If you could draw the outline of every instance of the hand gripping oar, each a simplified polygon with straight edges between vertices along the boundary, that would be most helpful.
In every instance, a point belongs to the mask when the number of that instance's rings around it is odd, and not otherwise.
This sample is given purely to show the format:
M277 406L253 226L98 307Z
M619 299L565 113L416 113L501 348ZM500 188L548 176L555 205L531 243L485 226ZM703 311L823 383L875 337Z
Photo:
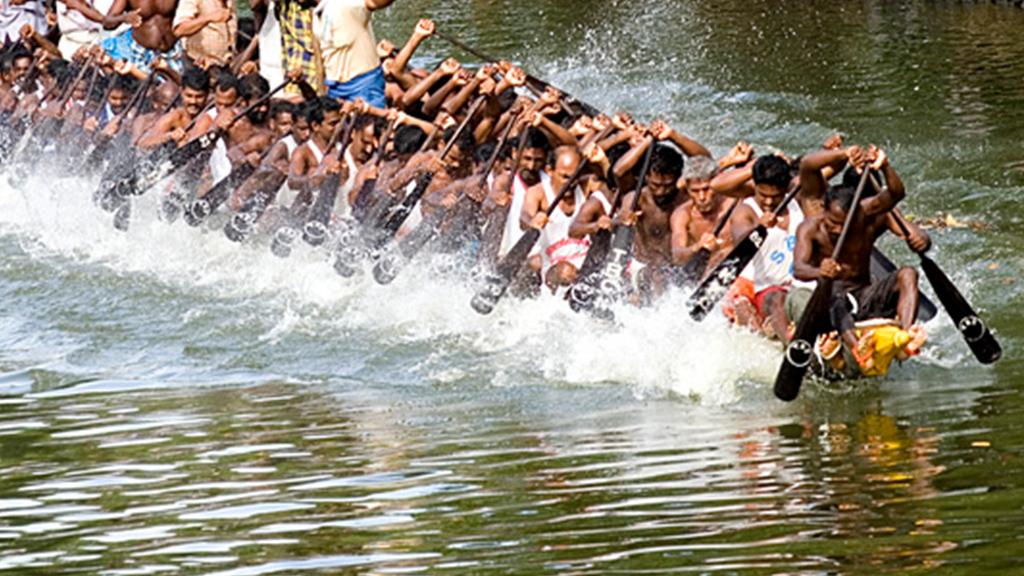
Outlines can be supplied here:
M289 221L278 227L274 233L270 247L272 253L279 258L288 258L291 254L295 240L300 236L299 230L291 224L297 225L309 217L313 211L313 207L299 206L293 203L286 213ZM335 152L340 139L344 132L350 139L351 135L350 128L354 126L354 120L345 123L349 116L345 115L333 132L327 144L324 160L326 160L328 153ZM326 222L329 218L336 194L337 186L340 182L340 170L335 181L335 195L330 200L330 204L319 208L326 211ZM327 199L321 194L325 191L325 186L330 174L325 179L314 201ZM343 158L343 152L337 156L340 162ZM317 170L323 168L324 163L318 165ZM326 237L326 223L324 233Z
M484 281L484 287L476 293L471 302L472 308L480 314L485 315L490 313L507 290L513 279L528 258L534 246L539 239L542 231L531 226L521 237L498 264L494 273L488 275ZM565 196L573 187L578 177L588 165L587 159L581 158L578 166L571 176L565 181L544 214L549 218L559 206Z
M226 128L217 127L193 139L181 147L174 150L168 158L135 180L134 195L143 195L158 182L169 176L176 170L193 160L196 156L212 150L220 138L236 123L258 107L264 104L292 81L288 80L279 85L263 96L236 114Z
M456 38L439 30L435 30L434 35L446 41L483 61L496 64L499 60L487 55ZM600 110L574 97L568 93L556 87L555 89L559 91L565 104L578 115L581 112L592 117L595 117L601 114ZM527 74L527 82L532 85L536 91L542 92L549 87L554 87L550 84L534 76Z
M623 279L630 262L632 256L636 231L635 224L629 225L620 223L613 229L604 268L596 276L598 282L594 296L602 296L607 299L616 297L624 291ZM638 209L640 199L646 180L654 150L658 143L653 139L645 155L631 205L631 212L635 213ZM590 300L591 307L587 309L599 317L609 320L613 318L613 314L610 310L594 308L595 300Z
M377 178L365 178L352 203L352 215L355 220L361 222L365 219L373 202L373 194L375 189ZM397 118L389 123L382 138L378 144L373 163L374 168L378 170L383 162L386 154L386 145L391 138L395 130L397 123Z
M304 224L302 236L305 242L311 246L320 246L326 239L331 216L341 182L341 172L340 167L338 171L328 174L322 183L310 211L309 219ZM344 163L346 152L349 147L355 124L355 116L347 124L343 132L340 144L336 153L336 157L339 164ZM385 134L382 138L381 146L384 146L389 135Z
M819 334L828 330L830 323L830 311L833 294L833 279L824 277L820 277L800 320L793 337L786 349L783 361L777 374L774 386L774 392L777 398L784 401L792 401L798 396L803 379L814 356L814 345ZM842 249L859 206L863 191L870 175L870 167L865 165L842 229L831 255L831 260L837 260Z
M712 253L706 247L700 247L685 264L679 274L678 278L683 285L692 284L700 280L706 270L708 264ZM719 219L714 228L712 234L717 238L724 228L734 211L741 201L737 198L732 203L724 215Z
M413 231L396 243L395 249L382 256L373 267L373 275L378 284L385 285L391 283L402 269L402 264L415 256L417 252L433 239L438 232L444 220L445 211L437 210L427 217ZM486 187L488 178L500 155L510 135L515 123L514 118L502 133L494 150L483 169L476 178L476 187L481 188ZM461 194L456 201L456 205L463 200Z
M251 177L255 179L262 179L257 189L241 208L225 225L223 230L226 237L233 242L243 242L252 231L256 222L271 204L277 192L287 179L287 174L274 169L266 169L258 172Z
M261 153L259 162L255 164L245 160L237 166L233 167L229 174L217 182L200 198L191 203L184 212L183 218L188 225L195 227L199 225L229 199L233 191L255 173L258 167L280 140L276 140Z
M705 278L689 297L690 317L699 323L712 311L720 299L724 296L743 270L756 255L767 237L768 228L758 223ZM786 195L778 206L773 210L772 215L778 217L800 191L800 187L796 186Z
M601 278L610 249L612 234L610 230L599 229L596 233L591 235L591 241L584 261L580 268L577 281L569 288L569 306L575 312L593 311L596 297L599 291ZM611 209L608 217L613 218L621 197L621 191L616 184L616 192L610 203Z
M527 143L526 132L526 126L520 133L515 157L508 181L502 192L504 197L510 199L505 206L496 206L487 218L484 226L479 261L485 262L489 270L494 265L500 250L508 217L512 202L511 198L515 181L518 176L521 159ZM510 124L514 125L517 121L513 120Z
M1002 348L987 325L975 312L972 306L937 264L923 252L917 252L921 267L940 301L952 319L957 328L979 362L990 365L1002 357ZM910 234L902 215L894 210L891 214L906 238ZM878 182L872 177L872 185L880 189Z
M172 175L179 169L203 156L211 154L215 145L235 123L258 107L264 104L278 92L292 81L287 80L259 99L255 101L235 115L226 127L217 127L188 142L183 146L174 150L169 156L158 162L141 175L134 173L127 176L127 186L115 186L114 190L121 195L124 201L115 216L115 228L123 231L127 229L130 206L127 195L141 196L158 183Z
M380 220L380 230L376 239L375 248L379 249L394 237L416 206L432 182L435 174L432 170L424 170L415 177L416 187L396 206L383 215ZM441 153L438 159L443 162L469 124L474 115L481 108L487 97L481 94L472 104L466 116Z

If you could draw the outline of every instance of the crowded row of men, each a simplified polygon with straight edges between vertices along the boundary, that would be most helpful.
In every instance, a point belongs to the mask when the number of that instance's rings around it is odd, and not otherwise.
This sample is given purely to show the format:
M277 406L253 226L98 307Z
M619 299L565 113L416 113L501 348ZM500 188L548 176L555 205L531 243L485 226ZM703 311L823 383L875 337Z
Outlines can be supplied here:
M699 252L710 258L703 272L708 274L758 224L768 229L767 237L726 298L724 309L734 321L786 342L817 279L835 279L832 322L851 349L858 346L853 323L868 318L895 318L906 330L915 326L918 296L916 271L908 267L872 279L869 263L874 242L887 230L905 239L915 251L927 248L929 237L911 222L905 235L896 220L906 189L885 152L873 146L845 145L838 135L795 160L778 153L758 155L742 141L717 160L707 148L659 119L643 125L626 114L601 115L554 89L541 86L509 62L484 65L472 71L451 58L428 70L409 65L418 47L435 33L434 23L423 19L400 50L381 44L383 89L365 86L342 94L309 82L301 69L290 70L283 81L290 89L277 93L252 58L235 67L217 65L177 67L157 58L148 71L113 57L96 44L81 46L69 60L49 54L28 35L9 45L0 57L0 100L5 136L0 143L6 162L18 162L19 138L49 117L59 128L39 145L39 154L55 147L74 171L103 144L107 166L128 148L135 157L184 146L205 134L218 133L218 146L191 166L192 177L159 185L158 194L186 188L185 195L200 200L247 164L252 174L236 183L220 211L243 211L258 197L268 207L258 215L265 230L306 220L328 182L337 182L331 222L365 232L379 226L426 181L424 193L395 233L399 241L429 227L433 249L466 253L491 266L503 260L528 229L537 229L541 235L517 279L519 293L561 293L576 283L594 238L625 226L636 231L627 277L633 302L651 302L673 286L697 280L679 274ZM858 205L852 205L864 169L873 173ZM833 250L852 210L847 238L837 256Z

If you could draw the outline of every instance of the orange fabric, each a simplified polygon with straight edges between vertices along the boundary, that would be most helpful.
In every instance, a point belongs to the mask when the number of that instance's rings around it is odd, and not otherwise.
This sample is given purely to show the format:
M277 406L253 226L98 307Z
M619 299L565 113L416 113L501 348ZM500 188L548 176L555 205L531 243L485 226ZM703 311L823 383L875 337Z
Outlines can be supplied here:
M753 303L756 297L753 281L740 276L733 284L723 300L722 309L726 317L735 322L735 305L738 300L743 299Z

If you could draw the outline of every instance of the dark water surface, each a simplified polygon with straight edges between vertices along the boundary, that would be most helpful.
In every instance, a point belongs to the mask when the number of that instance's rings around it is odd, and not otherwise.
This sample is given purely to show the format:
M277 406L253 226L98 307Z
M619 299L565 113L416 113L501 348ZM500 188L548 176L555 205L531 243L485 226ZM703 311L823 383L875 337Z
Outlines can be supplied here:
M945 317L928 325L934 344L921 360L896 369L888 380L861 386L811 384L792 406L775 402L768 389L779 355L771 346L713 320L699 330L685 319L684 295L672 295L654 310L624 311L615 329L572 316L559 301L504 302L492 318L476 318L467 305L471 292L441 257L421 263L384 289L366 278L343 282L312 252L277 261L264 247L231 245L219 234L158 222L145 204L128 235L118 235L88 201L93 181L54 177L42 166L28 182L0 183L0 574L172 574L422 573L1024 574L1024 512L1022 314L1024 147L1024 10L956 2L604 1L423 1L401 1L377 18L377 33L400 42L422 14L485 51L510 58L604 110L629 109L644 121L659 115L721 153L738 139L799 155L835 131L886 147L910 188L908 212L979 225L935 231L935 256L997 329L1007 354L995 368L978 367ZM428 65L450 52L437 38L419 56ZM909 263L904 247L889 243L890 254Z

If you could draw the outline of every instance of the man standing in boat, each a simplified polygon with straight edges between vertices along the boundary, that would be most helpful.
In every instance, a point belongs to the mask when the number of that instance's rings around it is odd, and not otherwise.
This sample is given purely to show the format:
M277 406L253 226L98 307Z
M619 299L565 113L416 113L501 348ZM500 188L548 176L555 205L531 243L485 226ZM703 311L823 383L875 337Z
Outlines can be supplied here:
M333 98L351 101L360 98L372 106L380 108L386 107L385 96L385 80L372 27L372 12L388 7L395 0L324 0L319 7L323 26L320 38L327 95Z
M167 62L169 66L178 71L182 70L183 65L181 48L172 26L177 6L177 0L115 0L110 10L104 18L103 24L106 29L111 30L125 23L132 26L121 33L103 41L103 48L113 59L126 61L144 73L149 73L154 60L161 58Z

